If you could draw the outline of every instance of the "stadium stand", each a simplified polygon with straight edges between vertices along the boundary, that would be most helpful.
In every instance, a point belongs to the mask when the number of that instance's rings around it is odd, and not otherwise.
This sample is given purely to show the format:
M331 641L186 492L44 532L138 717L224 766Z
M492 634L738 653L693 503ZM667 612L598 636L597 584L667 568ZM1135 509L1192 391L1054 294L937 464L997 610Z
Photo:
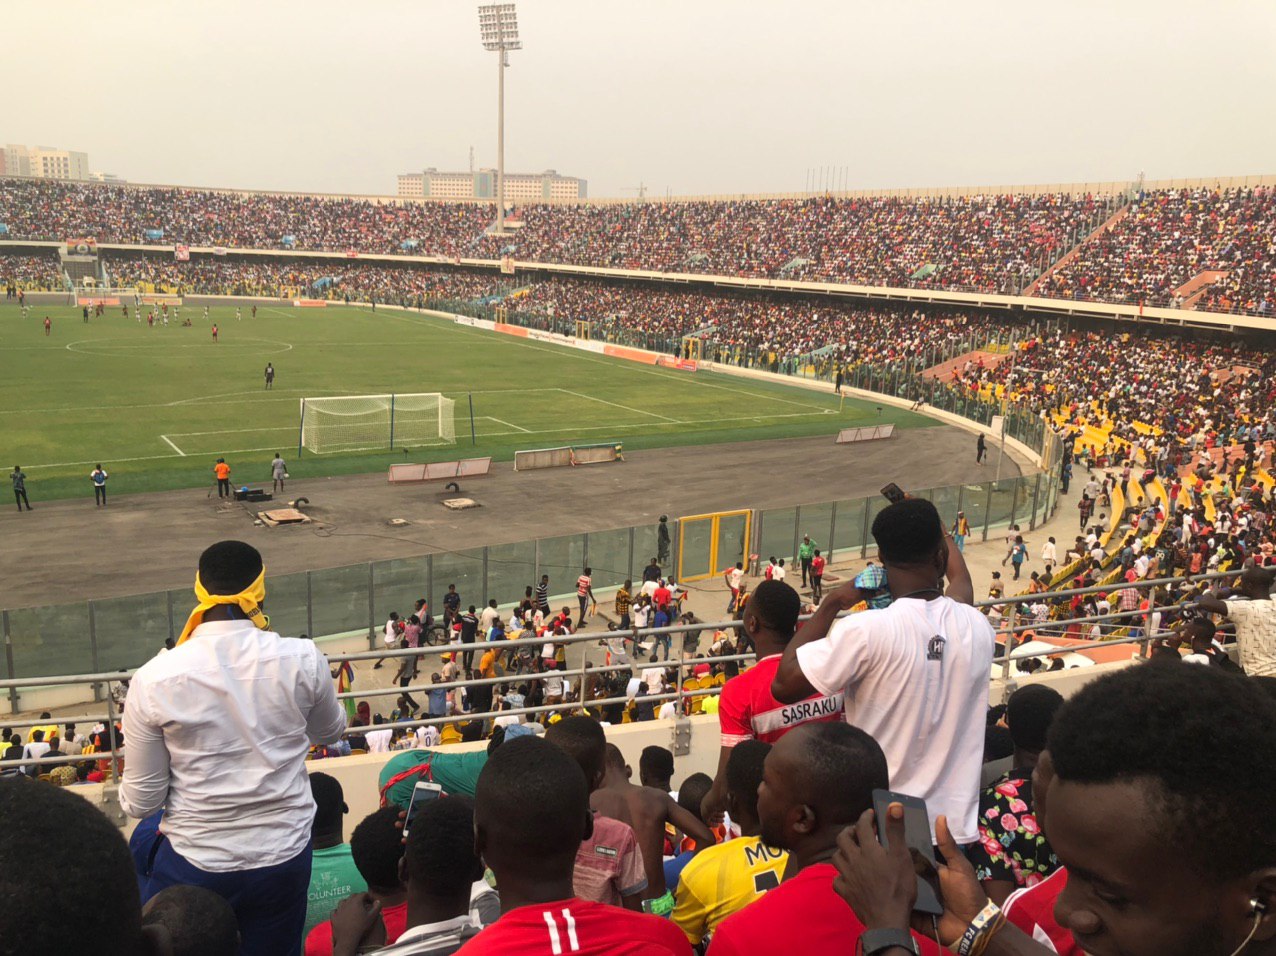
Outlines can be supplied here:
M1196 188L1145 193L1132 203L1125 216L1110 229L1083 244L1074 260L1051 274L1038 292L1048 296L1163 305L1181 304L1190 291L1185 287L1203 273L1218 271L1224 276L1206 289L1199 308L1267 314L1273 309L1275 288L1272 265L1276 244L1276 196L1268 189L1216 189Z
M1032 287L1035 295L1266 314L1272 308L1272 239L1276 204L1269 189L1184 189L1140 191L1127 207L1124 197L1021 193L975 196L760 199L739 201L536 205L521 210L516 234L496 238L485 233L494 211L482 203L421 202L0 179L0 204L13 240L63 241L69 235L92 235L103 243L143 244L147 230L162 230L164 242L246 249L288 249L388 255L411 254L494 261L506 254L524 262L911 288L1017 294Z
M19 291L52 291L61 290L64 286L63 279L56 254L40 255L19 254L15 255L5 254L0 256L0 286L5 292L7 298L12 298Z

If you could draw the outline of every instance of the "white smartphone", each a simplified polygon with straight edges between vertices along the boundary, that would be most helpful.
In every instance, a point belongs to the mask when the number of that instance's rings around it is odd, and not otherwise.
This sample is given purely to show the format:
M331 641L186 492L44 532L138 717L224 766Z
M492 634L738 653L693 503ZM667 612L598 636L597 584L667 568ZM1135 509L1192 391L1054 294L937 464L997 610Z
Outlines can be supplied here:
M406 841L415 816L428 802L438 799L442 793L442 786L433 782L420 781L415 785L408 808L403 828L403 836Z

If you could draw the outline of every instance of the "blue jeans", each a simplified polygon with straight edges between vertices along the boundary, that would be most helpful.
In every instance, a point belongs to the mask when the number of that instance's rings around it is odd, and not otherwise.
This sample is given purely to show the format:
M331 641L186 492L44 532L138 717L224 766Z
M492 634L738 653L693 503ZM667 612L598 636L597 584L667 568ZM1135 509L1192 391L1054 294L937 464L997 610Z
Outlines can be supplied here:
M281 864L242 871L218 873L204 871L184 859L158 830L161 814L157 813L140 822L130 841L143 903L170 886L193 885L213 890L227 900L235 912L241 937L240 956L301 956L311 870L312 848L309 844L293 859Z

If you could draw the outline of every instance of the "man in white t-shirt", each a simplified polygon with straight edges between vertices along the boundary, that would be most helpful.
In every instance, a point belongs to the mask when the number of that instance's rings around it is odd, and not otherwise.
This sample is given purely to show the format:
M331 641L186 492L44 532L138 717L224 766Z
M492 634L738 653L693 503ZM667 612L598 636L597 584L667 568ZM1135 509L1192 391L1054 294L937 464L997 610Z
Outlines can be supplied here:
M775 699L790 704L814 694L844 694L846 721L866 731L881 744L889 765L891 789L925 799L932 824L938 815L946 815L957 843L968 844L978 839L977 813L989 677L995 642L993 627L973 605L973 584L959 549L949 546L936 508L928 501L910 498L891 505L878 514L872 528L893 600L889 607L836 618L863 598L852 582L831 592L786 648L771 689Z
M731 595L727 608L727 613L732 613L735 607L739 591L744 578L744 574L742 562L737 562L734 567L728 569L723 573L723 578L729 589Z

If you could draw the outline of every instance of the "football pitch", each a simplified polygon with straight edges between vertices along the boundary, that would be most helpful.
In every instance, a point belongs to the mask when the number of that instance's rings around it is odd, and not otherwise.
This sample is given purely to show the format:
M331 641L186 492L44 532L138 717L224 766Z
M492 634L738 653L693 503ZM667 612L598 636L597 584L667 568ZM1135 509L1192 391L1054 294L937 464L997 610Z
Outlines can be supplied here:
M0 471L22 465L33 501L91 495L88 472L101 461L116 495L210 485L215 458L225 455L235 484L268 482L270 458L281 452L294 478L382 471L390 464L482 456L511 460L516 449L617 441L629 449L828 434L853 425L892 423L905 428L935 424L924 416L847 398L843 404L832 394L719 374L661 368L455 324L432 315L348 307L301 309L279 306L245 307L239 320L234 306L213 307L206 322L201 305L180 309L194 326L141 324L115 307L84 324L79 308L32 306L25 321L16 305L0 305ZM456 445L297 455L300 398L437 391L456 401ZM277 371L272 391L263 386L267 362ZM779 480L801 480L797 461L794 473ZM52 320L51 335L44 335L44 316ZM219 342L212 341L211 324L220 328Z

